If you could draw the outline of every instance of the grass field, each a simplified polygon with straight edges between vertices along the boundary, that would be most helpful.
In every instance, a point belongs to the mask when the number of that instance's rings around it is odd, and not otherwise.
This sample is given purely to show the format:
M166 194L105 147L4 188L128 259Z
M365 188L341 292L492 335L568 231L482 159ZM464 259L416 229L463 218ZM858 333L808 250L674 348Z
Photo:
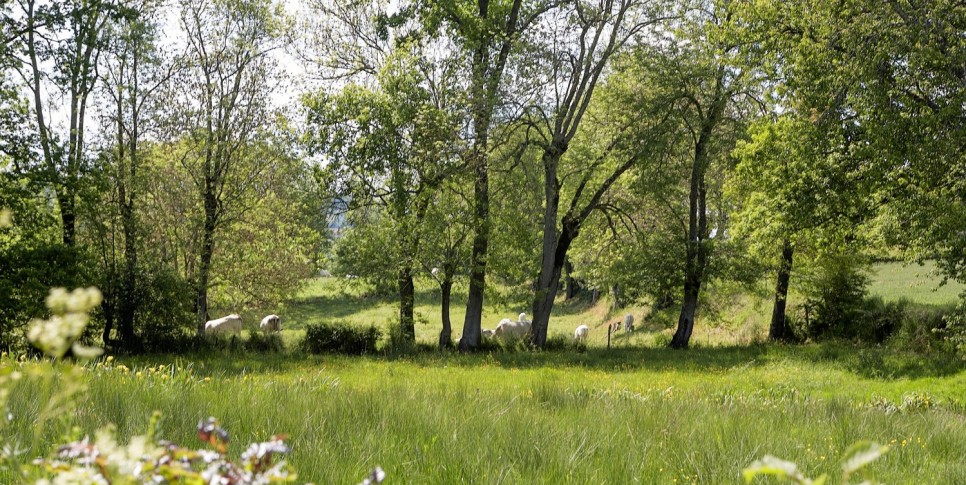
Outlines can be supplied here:
M936 267L934 263L927 261L923 266L893 262L876 264L869 289L870 294L881 296L885 301L895 301L903 298L920 304L933 305L952 305L956 303L960 294L966 290L966 286L951 280L943 285L935 273Z
M89 391L79 400L76 411L44 429L44 443L54 443L73 426L90 431L114 422L121 436L143 433L153 410L163 411L162 438L185 444L195 443L194 424L215 415L233 435L229 452L237 457L248 443L282 432L291 436L292 460L302 480L320 483L356 483L372 466L383 466L393 483L739 483L739 470L766 453L796 461L806 472L837 474L840 456L854 442L866 439L893 446L870 470L889 483L966 483L966 464L961 460L966 440L966 376L961 361L896 354L883 349L859 349L830 345L797 347L775 346L697 348L685 353L661 349L592 350L585 353L507 353L484 355L423 354L409 357L336 357L215 355L126 359L127 372L114 365L92 367L87 373ZM12 396L10 425L14 438L26 442L39 403L55 388L26 384ZM888 405L900 406L906 400L905 411L893 412Z
M691 351L673 351L653 345L656 337L669 332L660 321L646 322L629 338L622 334L607 351L602 325L630 311L641 322L647 308L633 307L610 313L605 304L571 303L557 305L550 333L568 333L580 322L595 328L587 351L497 352L464 355L449 352L387 353L363 357L309 356L292 349L308 324L327 319L387 327L397 312L391 300L365 296L333 279L315 280L283 312L287 353L251 354L220 351L207 354L127 357L88 366L83 378L87 387L70 410L43 424L39 448L29 447L41 408L64 383L22 379L9 398L9 419L0 426L7 443L26 457L45 455L74 428L90 433L112 422L122 437L143 434L155 409L163 413L160 438L198 447L194 426L199 420L215 415L232 435L228 453L237 457L248 444L285 432L293 449L289 460L300 473L299 482L356 484L375 465L386 469L390 483L613 483L708 484L741 483L740 470L767 453L796 462L811 477L827 472L837 484L843 452L856 442L869 439L892 448L868 470L885 483L966 484L966 363L955 355L902 353L890 347L866 347L837 343L801 345L733 345L762 330L771 303L750 297L737 299L713 326L699 322ZM887 299L905 297L922 304L939 305L954 303L958 288L930 291L935 280L914 283L916 268L881 265L870 291ZM417 339L433 343L439 330L437 296L430 288L419 288ZM519 308L491 306L485 310L485 323L517 315ZM49 364L19 363L8 357L0 359L0 370L20 367L27 376ZM457 335L462 325L462 304L455 304L452 315ZM0 483L16 483L10 471L0 468Z

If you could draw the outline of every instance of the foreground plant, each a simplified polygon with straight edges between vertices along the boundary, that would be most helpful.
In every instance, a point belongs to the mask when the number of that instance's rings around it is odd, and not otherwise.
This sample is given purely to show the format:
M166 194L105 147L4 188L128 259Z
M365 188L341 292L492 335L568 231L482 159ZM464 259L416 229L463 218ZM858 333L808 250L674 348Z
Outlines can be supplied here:
M801 485L824 485L828 479L828 475L824 474L815 479L808 478L799 470L797 464L767 454L761 459L754 462L742 472L746 483L751 483L757 476L771 476L783 481L787 481ZM864 474L866 466L876 460L888 451L889 447L869 442L860 442L855 444L846 451L842 466L843 474L841 483L848 484L855 473ZM872 485L880 483L867 476L863 476L864 480L858 485Z
M236 463L226 456L228 433L220 427L214 417L198 423L198 437L212 448L195 450L164 441L153 442L151 434L135 436L125 445L117 444L112 427L108 427L98 432L92 442L88 437L61 446L52 460L35 460L34 465L41 477L36 483L40 485L68 483L153 484L179 483L193 485L215 484L230 485L279 483L295 482L297 476L280 457L291 451L284 441L284 436L275 436L269 441L251 444Z

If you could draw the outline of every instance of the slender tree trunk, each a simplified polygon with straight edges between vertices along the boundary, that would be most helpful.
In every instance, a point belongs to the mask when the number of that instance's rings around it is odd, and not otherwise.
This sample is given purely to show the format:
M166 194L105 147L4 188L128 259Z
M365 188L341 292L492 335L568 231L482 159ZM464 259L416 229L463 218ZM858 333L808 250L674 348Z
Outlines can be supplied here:
M137 289L137 268L136 227L132 193L130 203L122 203L121 213L125 247L124 251L125 265L123 280L121 286L119 310L119 329L121 333L121 339L128 348L135 345L136 337L134 330L134 319L138 304Z
M447 278L440 283L441 293L441 303L442 329L439 338L439 346L441 350L452 347L452 327L450 315L451 293L453 283L451 279Z
M704 172L700 172L697 179L692 180L692 186L691 229L689 235L682 308L679 318L678 327L670 344L672 348L684 349L688 347L693 330L695 316L702 282L707 259L707 249L705 245L707 234L707 220L705 210Z
M208 310L208 287L214 247L214 235L217 217L217 202L212 188L203 193L205 212L205 220L202 238L202 244L199 261L197 288L197 336L203 336L205 324L209 319ZM211 183L206 185L211 188Z
M618 284L614 284L611 289L611 291L613 298L613 304L612 309L617 310L622 307L622 302L620 298L620 290Z
M574 269L572 264L568 258L564 263L565 281L565 301L569 301L577 297L581 289L580 284L577 279L573 277L573 273Z
M400 327L403 339L409 342L415 342L414 309L414 301L415 297L414 286L414 281L411 268L405 267L399 271L397 280L399 289L400 307Z
M58 195L57 195L61 218L62 226L62 241L65 246L74 247L76 243L76 226L75 195L68 181L62 181L57 189Z
M708 144L715 124L707 120L696 145L691 177L689 200L689 223L682 308L679 317L678 326L670 344L671 348L684 349L688 347L693 328L696 311L707 258L706 241L708 237L705 176L708 162Z
M729 97L724 88L725 68L718 68L714 97L701 123L701 129L695 142L689 193L689 218L684 287L682 307L676 331L670 343L671 348L684 349L688 347L693 328L700 290L707 264L708 252L707 242L709 234L707 216L707 190L705 177L710 163L710 156L709 152L714 132L721 118Z
M786 309L787 297L793 260L794 250L789 239L785 238L783 242L782 257L778 271L773 310L769 333L769 339L773 341L781 341L785 340L789 337L786 319Z
M459 345L460 351L467 351L479 347L481 339L482 310L484 298L485 279L490 227L489 214L489 196L488 171L485 151L485 144L480 144L477 148L475 163L476 178L474 187L475 209L474 218L476 224L471 258L470 281L463 330Z
M549 320L558 290L563 268L563 261L576 233L565 229L561 234L554 248L546 252L552 255L544 261L539 280L540 286L535 295L533 306L533 319L531 329L531 339L534 346L541 348L545 345L548 332Z

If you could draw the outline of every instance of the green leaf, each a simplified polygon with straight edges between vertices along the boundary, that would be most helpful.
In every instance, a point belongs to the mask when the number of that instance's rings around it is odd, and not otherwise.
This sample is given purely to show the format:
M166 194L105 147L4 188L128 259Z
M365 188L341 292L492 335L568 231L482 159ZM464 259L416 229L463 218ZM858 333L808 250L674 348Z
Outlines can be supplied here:
M842 466L846 480L850 475L876 460L888 451L889 447L872 442L862 441L851 446L845 453L846 458Z

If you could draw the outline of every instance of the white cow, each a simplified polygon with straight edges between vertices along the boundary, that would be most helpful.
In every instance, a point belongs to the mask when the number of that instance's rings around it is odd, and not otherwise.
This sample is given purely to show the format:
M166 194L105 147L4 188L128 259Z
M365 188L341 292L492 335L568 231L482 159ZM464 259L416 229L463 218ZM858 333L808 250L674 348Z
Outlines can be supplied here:
M632 314L627 314L624 318L623 325L625 332L632 332L634 329L634 318Z
M574 334L574 338L577 343L584 344L586 343L586 340L589 334L590 328L586 325L579 325L575 330Z
M210 335L223 334L231 334L233 335L240 334L243 324L241 317L236 314L232 314L215 320L207 321L205 325L205 333Z
M270 333L275 333L280 331L280 317L274 314L270 314L262 319L260 323L260 330L267 334Z
M505 339L512 338L522 338L530 332L532 322L526 318L526 313L521 313L518 317L518 321L514 321L508 318L505 318L500 321L493 333L495 337L500 337Z

